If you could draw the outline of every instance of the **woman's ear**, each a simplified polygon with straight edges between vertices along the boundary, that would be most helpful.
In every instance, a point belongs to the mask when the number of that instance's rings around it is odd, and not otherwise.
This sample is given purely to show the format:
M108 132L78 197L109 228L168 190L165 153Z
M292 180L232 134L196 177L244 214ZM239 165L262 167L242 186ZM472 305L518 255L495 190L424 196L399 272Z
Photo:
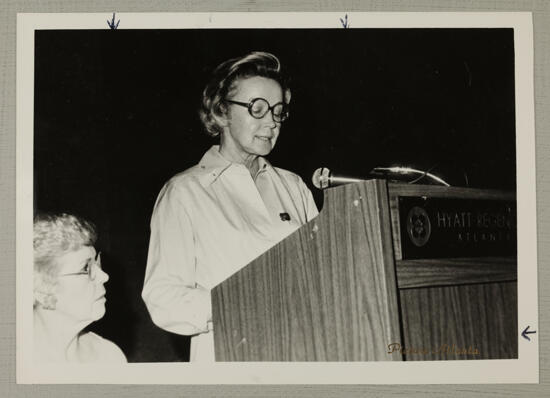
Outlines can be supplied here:
M291 97L291 90L288 88L287 88L284 93L284 102L288 105L290 103Z
M223 128L228 126L229 123L228 112L227 106L223 103L220 103L212 113L212 115L215 121L219 126Z
M35 291L34 292L34 299L35 303L44 309L49 310L55 310L57 300L54 294Z

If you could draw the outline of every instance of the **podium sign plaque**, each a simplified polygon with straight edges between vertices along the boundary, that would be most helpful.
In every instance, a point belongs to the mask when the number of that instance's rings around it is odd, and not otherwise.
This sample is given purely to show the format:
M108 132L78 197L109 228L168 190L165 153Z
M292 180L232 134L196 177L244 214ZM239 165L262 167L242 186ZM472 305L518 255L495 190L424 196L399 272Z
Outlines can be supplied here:
M475 257L498 256L515 256L517 252L517 246L516 207L515 202L491 200L457 199L417 197L407 197L399 196L400 225L405 227L401 229L402 257L411 259L416 258Z

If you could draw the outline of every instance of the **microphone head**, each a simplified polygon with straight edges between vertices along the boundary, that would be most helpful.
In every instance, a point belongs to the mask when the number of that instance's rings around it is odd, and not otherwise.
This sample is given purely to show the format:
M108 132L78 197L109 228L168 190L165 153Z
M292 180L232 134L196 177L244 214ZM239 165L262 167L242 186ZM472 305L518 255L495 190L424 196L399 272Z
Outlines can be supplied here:
M312 180L313 185L318 189L324 189L329 187L330 185L330 175L331 173L329 169L322 167L324 168L319 168L313 173Z

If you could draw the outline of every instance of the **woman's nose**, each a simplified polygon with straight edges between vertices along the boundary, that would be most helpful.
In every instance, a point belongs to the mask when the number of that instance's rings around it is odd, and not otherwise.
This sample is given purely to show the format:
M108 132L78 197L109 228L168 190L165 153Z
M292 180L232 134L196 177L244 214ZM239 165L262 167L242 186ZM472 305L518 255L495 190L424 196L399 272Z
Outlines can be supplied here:
M101 268L99 266L96 272L96 276L95 280L100 283L106 283L109 279L109 275Z
M264 123L272 128L274 128L278 125L277 124L274 119L273 116L272 110L271 110L267 112L263 119Z

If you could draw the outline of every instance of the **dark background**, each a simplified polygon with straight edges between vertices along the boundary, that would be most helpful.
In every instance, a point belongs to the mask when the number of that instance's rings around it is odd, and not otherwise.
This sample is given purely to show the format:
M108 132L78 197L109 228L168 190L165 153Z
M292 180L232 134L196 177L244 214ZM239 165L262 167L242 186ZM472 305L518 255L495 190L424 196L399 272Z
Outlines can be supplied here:
M516 190L513 29L328 29L205 30L37 31L35 37L35 89L34 134L35 210L72 212L90 219L99 227L103 266L111 277L107 285L107 315L90 328L121 346L130 361L175 361L188 359L188 338L167 333L154 326L140 297L146 263L150 216L159 189L173 175L197 163L206 149L217 142L204 134L197 114L201 93L212 69L224 60L256 50L271 52L278 56L292 80L291 117L284 125L276 147L269 158L274 165L299 173L309 186L312 172L322 165L342 174L364 175L375 166L412 166L444 177L451 185ZM318 206L322 207L322 195L312 187Z

